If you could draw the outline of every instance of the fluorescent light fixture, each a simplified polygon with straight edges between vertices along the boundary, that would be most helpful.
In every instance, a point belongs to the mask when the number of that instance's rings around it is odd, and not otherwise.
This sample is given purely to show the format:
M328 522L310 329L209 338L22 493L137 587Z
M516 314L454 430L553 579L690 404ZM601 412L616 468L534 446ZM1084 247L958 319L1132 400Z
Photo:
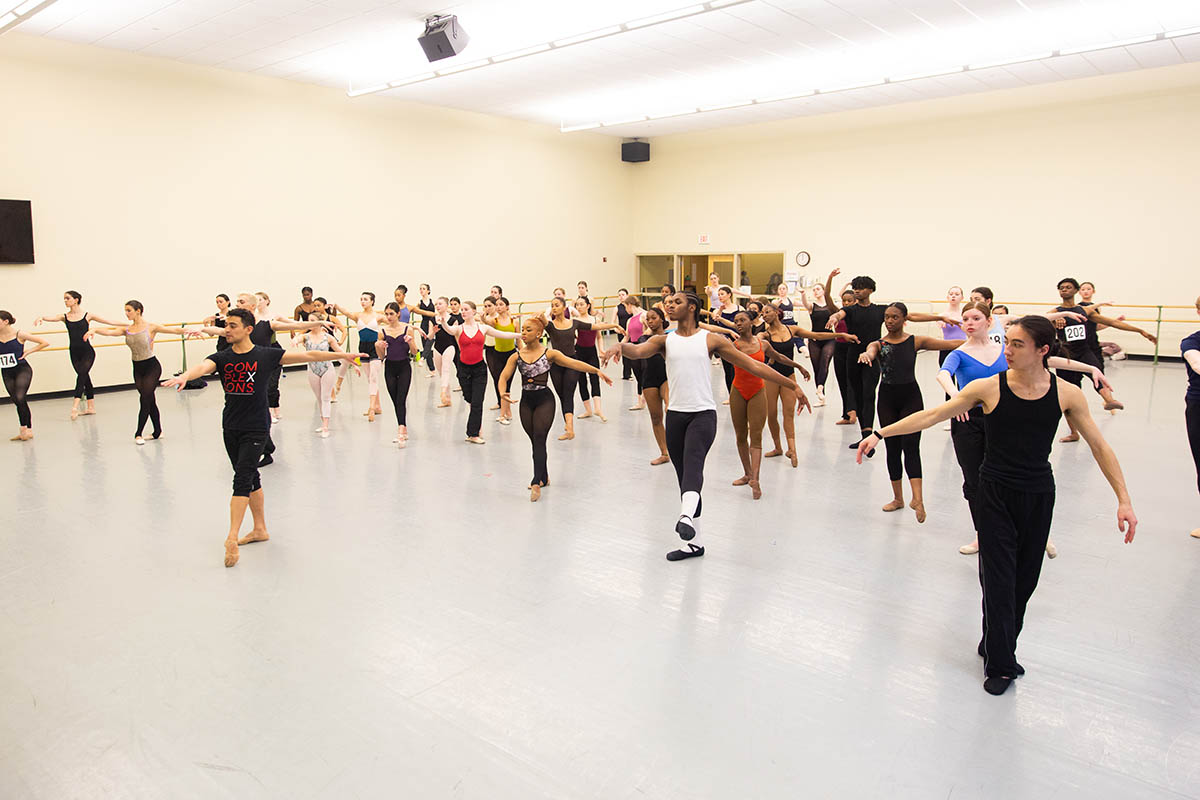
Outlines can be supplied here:
M806 90L806 91L755 99L753 103L762 104L778 102L812 96L815 93L814 90Z
M11 11L18 16L22 16L32 11L44 2L44 0L27 0L27 1L18 5Z
M492 57L492 62L498 62L510 60L544 52L553 48L551 44L540 44L524 49L515 51Z
M1049 58L1054 55L1054 51L1050 51L1020 56L1016 56L991 62L984 62L969 64L968 70L979 70L1022 63Z
M603 122L601 125L607 127L617 126L645 121L649 118L644 115L634 117Z
M684 109L648 115L648 120L655 120L683 116L698 113L698 109L694 107L690 108Z
M17 15L11 12L0 16L0 27L6 26L17 19Z
M1200 34L1200 27L1192 27L1194 28L1181 29L1167 32L1164 34L1164 38L1174 38L1196 34Z
M737 108L754 104L755 100L746 100L709 106L700 106L698 109L699 112L709 112Z
M352 98L383 91L389 88L388 84L380 84L356 90L352 89L347 92L348 96Z
M889 82L896 83L942 76L959 73L964 71L967 67L961 66L951 68L921 73L909 74L890 78Z
M490 64L493 61L489 58L472 62L468 62L463 64L458 64L436 71L436 76L443 76L474 69Z
M625 23L625 27L629 29L638 28L665 22L700 13L710 9L703 5L695 5L651 16Z
M564 47L623 32L624 28L619 25L609 27L600 29L586 33L562 39L556 40L552 43L554 47Z
M434 78L436 74L433 72L429 72L390 82L386 85L390 88L394 88Z
M706 4L711 9L719 9L741 4L752 1L750 0L712 0Z
M602 123L594 122L570 126L560 126L560 133L568 133L587 130L597 128L601 126Z
M880 85L884 84L884 80L872 80L869 81L820 89L819 93L824 94L842 92L857 89Z
M1149 35L1119 40L1060 50L1059 55L1069 55L1114 48L1154 41L1158 38L1158 34Z

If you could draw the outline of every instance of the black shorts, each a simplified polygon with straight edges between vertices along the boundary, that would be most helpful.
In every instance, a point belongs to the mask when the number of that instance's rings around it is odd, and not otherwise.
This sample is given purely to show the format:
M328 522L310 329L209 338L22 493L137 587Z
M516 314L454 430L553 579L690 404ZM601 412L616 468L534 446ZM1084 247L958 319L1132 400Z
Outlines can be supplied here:
M661 354L657 354L644 361L644 365L642 379L642 386L643 390L647 388L661 389L662 385L667 382L667 375L665 365L665 359Z

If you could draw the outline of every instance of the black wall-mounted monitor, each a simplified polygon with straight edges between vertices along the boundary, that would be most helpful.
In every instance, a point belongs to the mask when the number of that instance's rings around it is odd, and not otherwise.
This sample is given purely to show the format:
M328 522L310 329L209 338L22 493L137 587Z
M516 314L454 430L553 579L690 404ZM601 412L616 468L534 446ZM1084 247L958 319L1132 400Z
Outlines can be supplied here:
M19 264L34 264L34 245L32 223L31 202L19 200L0 200L0 263Z

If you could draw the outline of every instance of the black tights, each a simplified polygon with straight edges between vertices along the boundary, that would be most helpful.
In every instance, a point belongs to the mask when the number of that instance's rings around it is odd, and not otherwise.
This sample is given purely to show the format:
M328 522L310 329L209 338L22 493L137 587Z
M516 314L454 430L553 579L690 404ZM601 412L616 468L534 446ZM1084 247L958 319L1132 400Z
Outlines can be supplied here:
M572 369L551 363L549 375L562 407L562 415L574 414L573 397L578 379L579 373Z
M828 377L830 362L834 355L837 340L809 340L808 344L810 357L813 365L815 386L824 387Z
M1197 487L1200 492L1200 399L1186 399L1186 409L1185 413L1187 434L1189 439L1190 447L1197 473Z
M90 370L94 364L96 357L95 349L88 343L86 346L81 348L71 347L69 355L72 366L77 375L77 379L73 396L77 399L84 398L90 400L94 398L94 388L90 376Z
M716 411L683 412L667 410L665 417L665 430L668 453L676 471L680 493L691 491L700 492L703 485L703 469L707 454L715 438L716 430Z
M587 401L594 397L598 398L601 396L599 375L592 373L579 374L578 381L579 393L582 401ZM585 363L599 368L599 361L596 349L592 347L583 349L577 352L576 358ZM589 378L590 380L590 394L589 391Z
M636 383L637 394L642 396L643 390L643 382L645 367L645 359L625 359L626 363L629 364Z
M17 410L20 427L31 428L31 413L27 398L28 391L31 383L33 371L31 366L25 361L21 361L14 367L10 367L0 370L3 379L3 383Z
M534 471L530 486L548 484L547 451L546 443L548 435L554 420L556 405L552 392L546 389L530 390L522 390L519 406L519 414L522 425L531 442Z
M857 412L860 429L864 431L871 431L874 425L876 389L880 375L880 368L877 361L869 365L858 362L858 358L866 349L864 345L853 345L848 349L846 358L847 382L847 399L851 400L850 409Z
M133 362L133 374L134 384L140 396L140 402L137 427L135 436L142 436L145 425L148 419L152 424L153 434L156 439L162 432L159 412L155 398L155 392L158 386L162 371L161 363L153 356L148 359Z
M511 386L511 379L501 388L499 381L500 377L513 351L498 351L493 348L485 351L485 358L497 400L497 405L501 402L500 397L501 391L507 391Z
M412 378L412 368L410 360L406 359L401 361L391 360L385 361L384 379L389 395L392 400L398 425L406 426L406 404Z
M848 383L846 361L846 356L850 347L849 343L838 341L834 343L833 366L838 385L842 406L841 419L849 419L849 413L853 408L851 399L848 392Z
M917 382L899 384L881 384L879 388L878 405L878 414L881 427L891 424L923 409L922 395ZM885 439L889 477L890 481L900 481L906 471L910 479L922 479L922 468L920 456L920 432L901 436L893 436Z
M731 390L735 372L734 371L734 366L729 362L723 359L722 358L721 363L723 371L725 385L728 393Z

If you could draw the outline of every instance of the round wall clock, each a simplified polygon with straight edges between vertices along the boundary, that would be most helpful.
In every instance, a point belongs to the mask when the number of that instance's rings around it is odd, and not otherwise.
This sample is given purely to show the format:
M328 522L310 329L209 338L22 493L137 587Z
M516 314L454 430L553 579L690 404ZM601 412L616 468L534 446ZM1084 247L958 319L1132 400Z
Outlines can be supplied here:
M795 261L798 266L805 267L810 263L811 259L810 254L805 251L799 251L796 255Z

